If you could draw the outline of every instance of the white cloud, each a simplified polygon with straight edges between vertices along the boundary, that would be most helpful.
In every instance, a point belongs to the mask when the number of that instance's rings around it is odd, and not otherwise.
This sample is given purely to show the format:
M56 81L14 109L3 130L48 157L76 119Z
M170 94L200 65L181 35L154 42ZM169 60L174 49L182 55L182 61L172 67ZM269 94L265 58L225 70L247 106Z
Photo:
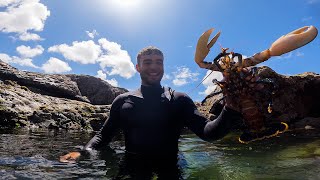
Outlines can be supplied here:
M222 73L217 71L213 71L213 72L209 70L208 72L207 70L206 76L203 78L207 77L202 83L205 87L206 88L205 91L199 93L201 94L208 95L213 92L216 88L217 85L211 81L213 81L213 79L218 79L216 80L220 81L224 78L223 77Z
M312 17L310 16L308 17L306 17L302 18L302 22L304 22L312 20Z
M94 39L95 36L99 35L97 31L95 30L91 31L93 32L86 31L87 34L90 38Z
M84 64L92 64L99 63L100 67L105 71L107 75L118 75L127 79L132 77L136 72L133 64L129 55L127 51L121 49L121 45L114 42L109 41L104 38L98 40L98 44L91 40L87 41L78 42L74 41L71 46L66 44L56 45L49 48L48 49L49 52L54 52L61 53L66 59L70 60ZM115 82L116 81L109 81L115 83Z
M109 80L107 79L106 81L110 84L115 87L119 87L118 82L113 78Z
M97 71L97 73L96 77L97 77L108 82L110 84L115 87L118 87L118 81L117 83L116 79L112 78L111 80L106 79L107 75L105 72L104 74L102 70L101 70Z
M290 52L280 56L275 57L278 59L289 59L295 57L299 57L304 56L304 53L299 51L292 51L294 52Z
M0 3L0 7L5 7L11 4L16 3L22 0L1 0Z
M121 45L118 44L114 42L111 42L104 38L98 40L99 44L101 45L102 49L106 51L97 61L100 63L100 67L105 70L105 68L111 68L111 70L106 72L109 75L119 75L122 77L127 78L127 79L132 77L135 73L136 72L133 64L129 55L127 51L121 49Z
M277 59L288 59L292 57L293 56L293 52L289 52L289 53L284 54L280 56L277 56Z
M198 77L199 73L192 73L189 68L185 67L178 67L176 72L173 72L174 76L175 76L173 81L172 81L174 85L179 86L185 85L186 84L190 82L191 81L196 81L198 80L197 75Z
M60 73L67 72L72 70L70 66L65 62L56 58L51 57L47 62L42 65L41 69L44 70L45 73Z
M10 56L6 54L0 53L0 59L5 62L8 63L10 62L11 58Z
M185 79L175 79L172 81L174 85L179 86L181 86L187 84L187 80Z
M162 80L167 80L171 79L171 76L168 74L164 73Z
M10 57L9 55L0 53L0 59L5 62L11 64L17 64L21 66L26 66L35 68L39 68L39 67L33 64L32 59L26 58L22 58L14 56Z
M50 12L45 5L38 2L41 0L4 0L6 1L1 0L0 6L6 7L5 11L0 12L0 31L8 33L12 32L19 33L22 39L40 39L36 36L34 34L27 38L25 33L29 31L42 31L44 27L45 22L48 16L50 16Z
M25 32L19 35L19 39L23 41L31 41L29 40L38 41L43 40L39 35L32 33Z
M34 48L30 48L32 47L21 45L23 46L18 46L16 49L19 54L23 57L30 58L37 56L43 53L44 50L42 46L38 45Z
M298 57L304 56L304 53L302 52L297 51L295 55Z
M97 77L103 80L106 80L107 75L105 75L107 74L102 72L104 71L100 70L98 71L97 72L96 78Z
M307 3L310 4L314 4L320 2L320 0L308 0Z
M54 52L61 53L66 59L84 64L92 64L96 63L96 61L101 53L101 49L100 46L95 44L94 41L90 40L88 41L84 41L80 42L74 41L71 46L70 46L66 44L57 45L53 46L48 49L49 52Z

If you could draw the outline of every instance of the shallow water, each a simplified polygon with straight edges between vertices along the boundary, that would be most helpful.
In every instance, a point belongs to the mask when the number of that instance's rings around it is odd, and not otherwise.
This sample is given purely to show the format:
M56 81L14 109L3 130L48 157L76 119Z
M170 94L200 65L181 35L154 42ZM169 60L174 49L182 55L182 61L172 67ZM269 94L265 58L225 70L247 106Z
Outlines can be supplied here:
M181 137L179 145L180 151L178 163L182 174L183 179L274 179L320 179L319 171L320 169L320 141L319 137L313 136L303 137L288 132L281 136L263 141L252 143L247 145L238 143L234 135L229 136L219 141L212 143L204 142L192 134L186 134ZM59 163L58 157L72 150L76 150L78 145L83 145L91 138L91 134L80 132L52 131L45 131L32 130L28 131L20 131L0 132L0 179L111 179L119 172L119 160L124 157L123 143L120 139L111 145L115 148L115 152L107 151L102 157L98 155L81 158L77 163L71 164Z

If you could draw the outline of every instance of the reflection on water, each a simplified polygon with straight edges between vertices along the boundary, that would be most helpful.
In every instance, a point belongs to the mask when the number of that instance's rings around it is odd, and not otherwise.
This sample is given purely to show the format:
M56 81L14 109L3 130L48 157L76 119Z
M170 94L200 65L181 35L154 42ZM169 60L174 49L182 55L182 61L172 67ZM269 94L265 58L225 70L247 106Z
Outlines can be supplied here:
M183 179L296 179L318 179L320 166L320 141L319 137L310 136L308 137L295 136L290 133L286 133L285 135L267 140L246 145L240 144L236 141L234 136L226 137L225 139L212 143L205 142L191 134L183 135L179 142L180 150L178 165L181 171ZM124 158L123 142L119 140L114 143L115 151L108 150L98 153L94 156L87 156L83 157L75 164L67 164L58 162L58 157L72 150L76 150L78 145L83 145L91 138L91 134L80 132L52 131L18 131L14 132L0 132L0 179L7 179L102 179L111 179L117 175L121 169L119 167Z

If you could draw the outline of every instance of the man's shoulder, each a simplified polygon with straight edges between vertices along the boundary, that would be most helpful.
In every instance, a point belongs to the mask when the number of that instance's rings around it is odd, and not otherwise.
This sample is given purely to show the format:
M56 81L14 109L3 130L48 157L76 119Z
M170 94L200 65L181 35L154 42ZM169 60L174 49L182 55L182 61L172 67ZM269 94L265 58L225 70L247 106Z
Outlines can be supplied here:
M169 87L165 87L165 91L171 95L172 95L172 97L176 100L180 100L191 99L187 94L183 92L177 91Z
M131 99L133 99L129 97L139 97L139 93L137 91L139 90L134 90L136 91L130 91L119 95L113 100L112 105L115 107L119 107L126 102Z
M128 98L133 96L135 97L142 98L142 95L140 89L136 89L136 90L131 91L121 94L116 97L115 101L118 100L124 100Z
M168 88L167 92L171 92L171 98L169 99L171 103L172 101L173 103L176 107L183 108L190 107L194 108L195 106L193 101L186 93L178 91L176 91L172 89L171 90ZM166 96L168 97L167 94Z

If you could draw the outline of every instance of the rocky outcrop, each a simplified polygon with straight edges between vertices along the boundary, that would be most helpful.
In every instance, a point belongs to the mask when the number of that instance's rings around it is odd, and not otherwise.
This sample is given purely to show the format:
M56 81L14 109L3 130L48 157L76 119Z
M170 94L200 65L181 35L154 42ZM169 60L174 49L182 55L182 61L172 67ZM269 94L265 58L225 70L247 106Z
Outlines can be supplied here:
M76 82L77 86L79 89L82 95L83 96L87 97L91 104L101 105L102 104L111 104L114 98L120 94L121 94L127 91L123 88L115 88L105 81L102 81L101 79L87 75L76 75L72 74L74 75L65 75L68 77L74 82Z
M111 86L110 84L98 78L86 75L74 75L52 74L45 74L23 71L17 69L4 62L0 61L0 80L9 80L13 81L22 86L26 86L31 91L41 94L56 97L64 98L86 102L93 104L110 104L114 98L118 95L128 91L124 89Z
M102 80L91 76L81 75L69 75L55 74L51 75L24 71L21 71L1 61L0 62L0 128L26 127L30 128L35 127L72 129L98 129L108 116L111 103L116 96L127 91L126 89L114 87Z
M272 96L273 104L273 111L270 115L267 111L268 104L270 100L270 96L266 94L267 88L255 94L257 105L266 118L266 122L283 121L288 123L292 129L316 129L320 132L320 75L315 73L308 72L292 76L286 76L278 74L268 67L263 66L258 69L258 73L261 78L270 78L275 82L276 88L275 94ZM215 91L204 100L201 107L199 107L206 115L212 119L221 111L222 104L217 101L222 98L222 94L213 95L220 90L219 86Z

